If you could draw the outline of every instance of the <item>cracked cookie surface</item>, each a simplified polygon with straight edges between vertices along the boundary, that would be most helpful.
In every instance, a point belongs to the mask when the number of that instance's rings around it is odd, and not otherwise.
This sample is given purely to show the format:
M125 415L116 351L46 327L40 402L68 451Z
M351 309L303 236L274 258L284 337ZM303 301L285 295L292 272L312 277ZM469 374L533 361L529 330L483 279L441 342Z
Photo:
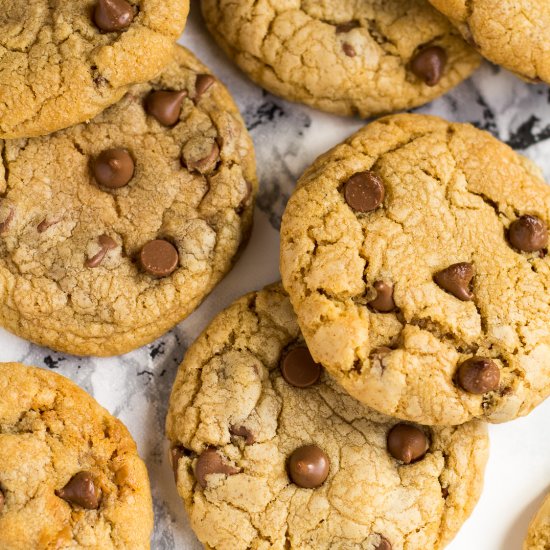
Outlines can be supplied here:
M203 13L210 32L225 51L250 78L274 94L333 113L365 117L419 106L443 94L469 76L479 64L479 56L462 39L457 31L424 0L315 1L311 0L248 0L236 3L231 0L202 0Z
M547 0L429 0L432 4L451 20L461 32L465 39L489 60L504 67L522 77L529 80L550 83L550 5Z
M529 526L528 534L523 547L523 550L547 550L550 546L550 495L548 495L534 518Z
M127 90L129 85L155 78L170 61L174 44L184 27L189 6L188 0L75 0L68 1L50 0L0 0L0 137L5 139L43 135L88 120L119 100ZM127 7L128 18L117 22L121 29L110 31L102 30L96 22L106 18L96 18L95 11L98 3L117 13Z
M125 426L104 409L88 394L66 378L45 370L14 363L0 364L0 531L0 547L5 550L52 549L134 549L147 550L153 526L153 511L147 470L137 453L136 445ZM84 473L87 477L87 485L75 483Z
M279 284L245 296L218 315L188 351L174 382L167 419L167 434L172 446L172 458L178 488L196 533L206 548L225 550L284 548L307 549L351 548L404 550L439 549L447 544L470 513L480 494L488 447L486 426L477 420L457 427L424 428L406 425L424 444L410 465L389 455L402 449L399 439L388 439L399 421L377 413L350 397L325 372L308 378L303 371L313 371L289 298ZM314 471L299 470L300 459Z
M77 355L111 355L123 353L155 339L189 314L229 270L251 227L256 180L253 145L236 107L224 86L187 50L177 46L173 60L159 78L148 84L137 85L119 102L91 121L46 137L0 141L3 162L0 166L0 294L0 324L10 331L39 344Z
M453 124L438 118L418 115L400 115L377 120L317 160L301 178L283 217L281 235L281 273L311 352L355 398L386 414L426 424L458 424L478 416L497 423L526 414L550 394L550 260L546 251L550 218L550 190L535 165L486 133L466 124ZM364 204L374 208L366 212L357 211ZM532 251L519 251L513 244Z

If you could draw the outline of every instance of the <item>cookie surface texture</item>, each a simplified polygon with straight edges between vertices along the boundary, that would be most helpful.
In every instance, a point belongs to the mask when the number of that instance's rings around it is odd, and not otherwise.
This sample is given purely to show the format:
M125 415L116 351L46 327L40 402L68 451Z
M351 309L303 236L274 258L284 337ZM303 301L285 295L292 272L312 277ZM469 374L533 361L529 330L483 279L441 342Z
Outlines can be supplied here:
M431 428L403 423L372 411L349 396L324 372L309 376L315 370L288 299L278 284L239 299L214 320L188 351L175 380L167 420L167 432L179 491L195 532L206 548L225 550L257 548L329 549L333 548L402 549L444 548L470 513L480 493L488 446L485 424L475 421L457 427Z
M147 469L137 453L136 445L125 426L104 409L88 394L66 378L45 370L13 363L1 363L0 368L0 527L0 547L5 550L51 549L132 549L147 550L153 526L153 512Z
M173 60L160 77L149 84L137 85L119 102L92 121L46 137L0 142L4 162L0 174L0 288L4 298L0 307L0 324L10 331L39 344L77 355L115 355L134 349L158 337L190 313L229 270L241 245L246 241L251 227L256 180L253 146L236 107L224 86L187 50L177 46Z
M528 413L550 393L550 261L547 252L550 217L550 190L536 166L490 135L471 126L420 115L401 115L377 120L317 160L303 175L283 217L281 239L281 273L312 355L356 398L380 412L424 424L459 424L475 417L500 423Z
M528 534L523 547L524 550L547 550L550 546L550 495L548 495L530 525L528 530Z

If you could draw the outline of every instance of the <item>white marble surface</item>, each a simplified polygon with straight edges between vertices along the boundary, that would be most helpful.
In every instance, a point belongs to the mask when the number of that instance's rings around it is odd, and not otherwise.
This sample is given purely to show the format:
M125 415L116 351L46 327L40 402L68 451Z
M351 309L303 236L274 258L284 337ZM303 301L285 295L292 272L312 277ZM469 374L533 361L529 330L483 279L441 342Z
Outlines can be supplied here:
M187 347L218 311L242 294L278 279L278 230L281 213L297 178L316 156L337 143L361 126L362 122L330 116L271 96L252 84L236 71L207 35L195 5L182 42L194 51L230 88L241 108L256 144L261 185L254 231L250 244L232 272L193 315L155 343L121 357L105 359L71 357L38 347L0 330L0 361L19 361L53 370L72 378L129 427L149 468L155 505L156 526L152 542L154 550L197 549L201 547L192 534L176 492L167 458L167 447L163 437L165 413L171 384ZM486 473L484 493L476 509L449 549L454 550L520 550L528 522L550 485L550 399L528 417L505 425L491 426L491 456ZM455 120L472 122L490 131L536 161L550 182L550 87L530 86L487 64L474 77L447 96L420 110Z

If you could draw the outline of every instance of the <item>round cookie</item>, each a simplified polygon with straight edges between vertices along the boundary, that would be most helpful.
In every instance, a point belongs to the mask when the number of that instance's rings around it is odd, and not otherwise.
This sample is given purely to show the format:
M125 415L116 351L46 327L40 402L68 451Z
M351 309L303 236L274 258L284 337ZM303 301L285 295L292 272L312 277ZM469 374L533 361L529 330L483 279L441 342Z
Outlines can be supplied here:
M263 548L401 550L405 548L443 549L470 514L480 494L488 447L486 426L477 420L458 427L428 428L402 423L365 407L342 390L309 356L288 297L278 284L246 296L221 313L189 349L177 375L172 392L166 427L177 486L197 536L207 549L232 550Z
M153 527L153 511L147 469L137 453L136 445L124 425L105 410L88 394L66 378L45 370L14 363L0 364L0 518L0 547L7 550L50 549L150 549L149 541Z
M174 43L184 28L189 7L188 0L76 0L52 2L48 0L34 0L24 1L0 0L0 138L7 139L42 135L88 120L119 100L131 85L156 77L171 59Z
M449 18L454 25L460 30L465 39L485 57L494 63L498 64L526 79L533 81L544 81L550 84L550 5L547 0L429 0L433 5Z
M534 518L529 526L528 534L523 547L524 550L547 550L550 546L550 495L548 495Z
M123 353L155 339L192 312L230 268L238 251L250 233L253 211L253 196L257 187L253 145L229 93L190 52L178 46L174 59L157 80L133 88L123 99L88 124L83 124L46 137L0 142L4 163L0 167L0 276L0 326L39 344L78 355L110 355Z
M550 394L550 259L547 254L550 213L550 190L535 165L488 134L471 126L420 115L401 115L379 119L318 159L302 177L283 217L281 235L281 273L311 352L355 398L386 414L425 424L458 424L477 417L500 423L524 415Z
M448 91L470 75L479 64L480 58L462 39L456 29L424 0L367 0L360 2L353 0L284 0L242 1L237 4L229 0L202 0L202 10L210 32L225 51L251 79L274 94L332 113L365 117L411 108L428 102Z

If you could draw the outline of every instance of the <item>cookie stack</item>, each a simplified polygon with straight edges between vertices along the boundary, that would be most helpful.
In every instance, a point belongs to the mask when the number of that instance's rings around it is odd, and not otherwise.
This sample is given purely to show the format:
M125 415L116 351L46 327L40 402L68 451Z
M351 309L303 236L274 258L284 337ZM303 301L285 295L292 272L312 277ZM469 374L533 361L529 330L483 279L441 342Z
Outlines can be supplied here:
M280 282L244 296L220 313L187 351L172 388L166 425L175 482L196 535L206 548L225 550L310 549L420 550L445 548L470 515L481 493L489 446L486 422L506 422L527 414L550 394L550 267L548 252L550 191L537 167L489 134L471 126L422 115L396 114L378 119L317 159L298 181L281 222ZM75 355L114 356L133 350L161 336L193 311L230 269L250 234L257 183L253 143L227 89L188 50L174 44L187 19L187 0L87 0L68 2L6 2L0 20L0 190L0 326L37 344ZM276 94L335 114L368 117L420 106L446 92L474 72L483 55L528 79L550 82L549 9L543 1L440 0L426 0L302 1L202 0L205 23L220 46L253 81ZM55 374L12 362L0 365L0 548L10 550L67 548L148 549L154 516L147 470L127 429L78 386ZM550 514L545 504L527 534L526 550L550 550ZM519 29L510 41L507 26Z

